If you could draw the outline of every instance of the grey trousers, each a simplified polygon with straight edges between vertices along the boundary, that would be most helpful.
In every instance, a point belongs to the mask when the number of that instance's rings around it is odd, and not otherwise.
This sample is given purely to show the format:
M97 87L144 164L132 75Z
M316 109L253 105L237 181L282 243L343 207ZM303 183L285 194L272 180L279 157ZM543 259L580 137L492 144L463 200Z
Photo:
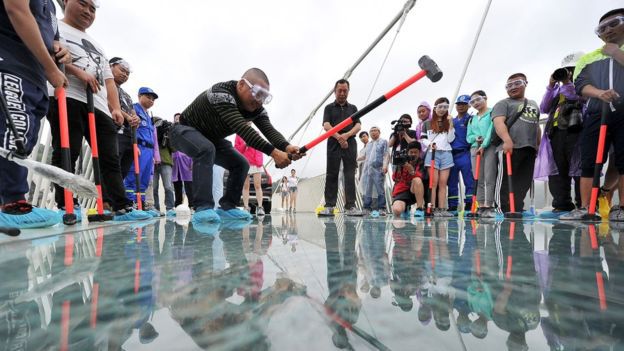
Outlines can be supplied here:
M494 195L497 175L498 163L496 152L496 147L490 144L483 152L480 163L479 178L477 190L477 200L479 204L479 207L492 207L494 204ZM477 148L472 147L471 150L471 161L473 173L473 176L476 176L476 154ZM471 196L473 194L466 194L467 196Z

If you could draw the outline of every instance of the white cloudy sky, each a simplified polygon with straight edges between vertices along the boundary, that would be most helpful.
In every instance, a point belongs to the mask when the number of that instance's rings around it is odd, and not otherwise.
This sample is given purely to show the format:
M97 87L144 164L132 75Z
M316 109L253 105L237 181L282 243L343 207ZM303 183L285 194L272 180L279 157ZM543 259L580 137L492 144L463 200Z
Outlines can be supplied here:
M216 82L237 79L249 67L260 67L268 74L275 99L266 107L274 124L286 136L290 135L351 65L405 4L404 0L308 0L222 1L102 0L96 21L89 33L101 43L109 57L121 56L132 64L133 72L126 88L133 95L141 85L151 86L160 96L153 110L155 115L171 118L174 113L182 110L201 92ZM489 95L491 104L506 95L503 86L508 75L518 71L526 73L529 81L527 96L539 102L550 74L567 54L578 50L591 51L602 44L593 32L599 17L608 10L624 5L621 0L527 0L521 1L494 0L461 90L464 94L483 88ZM487 0L419 0L408 15L372 95L373 99L383 94L418 71L417 59L426 53L437 61L445 76L436 85L423 79L363 118L363 128L367 129L374 124L380 126L385 137L390 133L389 122L404 113L416 114L416 107L422 99L431 102L438 97L453 95ZM350 102L361 108L365 103L394 33L393 30L352 74ZM310 161L301 160L294 164L301 176L314 176L325 172L325 145L321 144L311 151ZM322 108L305 135L295 137L294 142L304 144L320 133L322 119ZM279 176L284 171L271 169L273 176Z

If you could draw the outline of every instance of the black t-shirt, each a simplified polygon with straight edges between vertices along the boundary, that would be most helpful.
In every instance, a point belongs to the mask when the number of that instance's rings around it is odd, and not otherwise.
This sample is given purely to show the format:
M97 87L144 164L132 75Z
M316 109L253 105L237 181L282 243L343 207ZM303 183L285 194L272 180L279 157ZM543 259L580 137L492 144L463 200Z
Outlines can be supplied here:
M395 142L392 148L392 150L402 150L407 148L409 143L405 139L401 139L399 142L398 139L397 133L393 132L390 136L391 140L394 136L395 138ZM418 141L417 139L417 135L415 130L407 130L406 132L408 136L416 141Z
M9 19L3 0L0 4L0 71L2 72L11 73L24 78L41 88L45 92L47 92L46 81L44 70L42 66L17 34ZM36 21L45 45L49 52L53 52L53 41L58 38L58 27L55 12L55 7L52 0L30 0L29 3L30 10Z
M335 126L354 114L358 111L356 106L348 103L348 102L341 106L337 102L333 102L333 103L326 105L324 111L323 124L328 121L333 128ZM351 124L339 131L340 134L348 132L353 128L355 124L360 123L359 118L355 118ZM337 140L333 138L328 138L328 144L337 143ZM354 139L354 136L348 139Z
M135 113L132 99L128 93L123 90L120 86L117 86L120 103L121 110L126 113L130 115L136 114ZM123 135L130 137L131 135L131 128L127 121L124 120L122 131Z

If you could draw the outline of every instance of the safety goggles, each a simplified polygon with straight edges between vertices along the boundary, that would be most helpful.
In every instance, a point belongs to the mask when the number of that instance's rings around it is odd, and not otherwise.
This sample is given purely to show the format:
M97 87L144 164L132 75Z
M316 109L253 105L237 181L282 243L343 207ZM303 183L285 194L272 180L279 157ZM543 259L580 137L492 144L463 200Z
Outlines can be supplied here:
M598 27L595 29L595 33L599 36L601 36L610 28L615 28L623 24L624 22L624 16L618 16L616 17L611 19L607 21L600 23Z
M469 101L469 103L472 107L473 106L479 103L481 103L486 100L485 99L483 96L477 96Z
M526 81L522 79L518 79L508 82L505 86L505 88L507 91L512 90L512 89L526 86Z
M247 80L247 79L243 78L242 79L247 85L250 89L252 95L255 100L263 104L268 104L272 101L272 96L270 92L266 89L258 85L252 84Z
M438 110L448 110L449 108L449 104L437 104L439 105L435 105L434 108Z

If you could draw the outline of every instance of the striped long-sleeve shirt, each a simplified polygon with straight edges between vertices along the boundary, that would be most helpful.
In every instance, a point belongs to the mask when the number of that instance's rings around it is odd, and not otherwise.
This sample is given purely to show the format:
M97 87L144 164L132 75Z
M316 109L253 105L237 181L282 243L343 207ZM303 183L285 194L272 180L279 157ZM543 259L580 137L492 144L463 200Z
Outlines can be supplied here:
M209 140L219 140L236 133L250 146L268 155L276 148L284 152L289 143L272 125L265 109L261 108L253 112L245 111L242 107L242 103L236 92L237 81L229 81L216 84L206 91L201 93L183 112L180 120L182 124L190 126L198 130ZM246 123L253 122L269 142L264 139L251 127Z

